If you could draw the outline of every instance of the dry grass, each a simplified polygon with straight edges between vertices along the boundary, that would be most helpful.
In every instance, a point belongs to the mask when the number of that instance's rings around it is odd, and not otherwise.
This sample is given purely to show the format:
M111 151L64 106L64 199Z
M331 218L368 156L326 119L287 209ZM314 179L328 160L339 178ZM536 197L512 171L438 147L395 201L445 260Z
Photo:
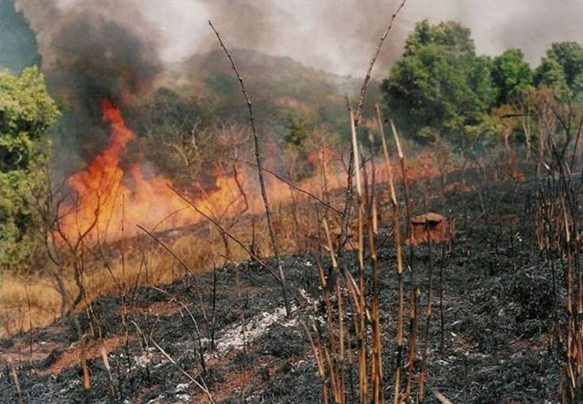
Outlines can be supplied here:
M143 232L138 237L103 247L103 257L95 247L93 254L86 253L86 269L82 279L87 292L87 303L103 295L121 293L118 283L123 283L129 288L167 284L184 275L185 271L180 265L166 250ZM25 277L3 271L0 275L0 336L11 335L50 324L62 315L62 297L58 291L54 278L50 277L46 265L34 275ZM315 250L317 246L317 224L313 206L314 200L308 196L281 184L271 198L276 202L273 207L274 223L281 252L284 255ZM223 265L226 261L226 257L235 262L249 259L248 254L233 241L227 241L229 252L225 248L225 241L218 230L207 223L159 235L162 241L195 272L204 272ZM261 258L273 255L264 216L250 213L219 221L236 238ZM302 184L302 188L313 190L319 198L330 201L331 205L338 209L343 205L341 188L346 174L340 172L329 176L328 183L331 189L339 188L328 195L323 194L323 186L316 187L316 183ZM423 169L433 161L428 153L420 153L407 171L410 180L440 175ZM340 227L339 218L333 211L327 210L334 243ZM70 293L74 295L78 291L72 272L64 274L64 281ZM379 166L377 173L377 183L387 182L388 173ZM349 234L356 234L356 220L352 225ZM385 194L381 205L388 203L389 195ZM120 257L123 249L125 260ZM322 212L326 211L326 207L321 206ZM352 248L350 239L347 248ZM381 208L384 215L389 212ZM448 171L456 168L451 166Z
M107 260L107 266L103 259L97 259L90 265L83 278L87 294L87 300L91 301L103 295L121 293L118 284L125 284L129 289L138 286L167 284L184 274L174 259L170 258L167 252L160 247L145 242L144 251L140 251L135 245L129 246L124 263L121 258ZM54 279L45 275L36 275L32 277L22 277L3 272L0 288L0 314L1 324L0 335L8 335L25 331L31 328L47 325L61 316L62 297L58 291ZM217 240L210 240L190 235L186 235L168 243L168 247L190 264L192 268L201 271L212 268L212 257L210 245L214 244L216 249L221 248ZM65 276L65 283L72 296L78 291L71 273Z
M185 275L185 271L175 259L162 247L148 236L143 234L136 238L104 247L104 255L95 253L88 263L83 276L83 283L86 289L87 299L85 304L103 295L121 293L119 285L126 285L130 290L137 286L150 286L167 284ZM54 278L47 275L48 271L30 276L20 276L6 272L2 273L0 285L0 336L7 336L52 323L62 315L62 297L57 288ZM180 235L161 235L161 241L179 257L186 262L193 272L201 272L212 270L214 266L220 267L227 261L226 256L235 263L249 258L246 252L233 241L227 240L228 254L226 250L225 241L216 229L201 226L190 231L182 230ZM283 205L277 208L276 216L277 234L283 254L288 254L309 248L309 242L304 241L304 235L313 233L305 214L294 215L292 207ZM267 238L265 222L260 218L252 216L243 216L236 222L229 225L229 232L246 246L251 246L263 256L271 256L272 252ZM64 275L65 283L70 294L75 295L78 290L72 272ZM297 198L306 206L302 197ZM297 237L298 233L302 235L301 240ZM296 222L300 226L296 230Z
M0 287L0 316L1 326L0 335L4 336L29 329L31 327L45 325L55 320L58 316L59 310L61 303L61 297L49 279L27 279L9 274L3 272Z

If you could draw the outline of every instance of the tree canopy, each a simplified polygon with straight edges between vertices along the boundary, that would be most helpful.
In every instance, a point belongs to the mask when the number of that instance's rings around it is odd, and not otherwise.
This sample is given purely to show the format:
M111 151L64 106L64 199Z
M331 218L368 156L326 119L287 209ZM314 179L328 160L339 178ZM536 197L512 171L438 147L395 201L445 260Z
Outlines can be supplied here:
M535 84L544 84L552 88L559 97L564 99L568 98L579 103L583 103L583 45L576 42L562 42L558 43L553 43L535 72Z
M492 79L497 91L497 98L496 103L498 106L509 103L513 98L522 96L528 88L533 84L533 73L529 65L524 59L524 55L522 51L518 49L510 49L494 59L492 69Z
M575 42L561 42L552 44L540 64L534 71L526 61L523 52L518 49L510 49L493 58L477 55L470 30L455 22L443 22L433 25L425 20L417 24L406 40L402 56L392 68L388 77L382 83L381 88L387 109L404 133L414 140L431 140L440 138L462 142L467 135L496 131L492 116L493 111L510 104L523 104L530 93L540 86L550 89L559 101L583 105L583 44Z
M0 72L0 186L2 193L0 200L0 241L3 251L0 261L4 266L14 266L31 254L32 244L31 230L35 221L33 205L46 181L42 168L49 156L49 143L46 135L50 125L58 119L60 114L55 103L47 92L43 76L35 66L23 70L20 76L14 76L7 71Z
M389 78L383 81L382 88L386 105L400 127L412 137L418 139L431 139L439 137L452 137L469 130L477 130L486 119L488 110L496 95L490 72L492 63L489 58L476 55L474 44L469 30L454 22L443 22L436 25L432 25L426 20L417 24L414 30L407 39L403 56L392 68Z
M7 69L14 74L20 73L24 68L34 65L40 66L41 58L38 51L36 35L29 25L22 13L17 12L15 5L15 0L0 0L0 27L2 27L2 35L0 35L0 68Z

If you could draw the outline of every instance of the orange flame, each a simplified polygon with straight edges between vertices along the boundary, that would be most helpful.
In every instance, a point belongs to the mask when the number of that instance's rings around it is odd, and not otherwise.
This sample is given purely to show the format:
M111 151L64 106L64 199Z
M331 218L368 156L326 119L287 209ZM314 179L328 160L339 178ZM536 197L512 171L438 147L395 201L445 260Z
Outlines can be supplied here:
M148 176L142 168L143 164L141 156L124 172L121 164L129 144L137 139L136 134L126 126L121 112L108 99L101 102L103 120L111 125L109 141L104 150L94 157L85 170L74 174L68 180L68 184L77 196L60 208L61 218L59 225L61 236L74 241L85 236L106 241L112 241L133 233L134 229L119 224L127 223L131 225L140 224L145 227L161 229L198 222L203 218L195 211L170 188L171 182L162 176ZM216 179L215 191L207 195L205 199L192 201L198 208L209 214L215 214L228 205L234 212L242 203L240 193L233 179L220 172Z
M59 207L60 218L57 233L63 239L74 241L84 237L103 242L112 241L135 234L135 223L151 230L165 230L199 222L205 219L170 188L172 181L145 171L143 158L140 152L125 171L122 165L128 146L137 140L137 135L126 126L122 113L107 99L100 103L104 122L110 125L110 136L107 146L94 157L85 170L73 174L68 180L68 185L75 194ZM237 177L228 175L223 171L215 172L215 185L212 192L205 192L201 184L193 184L192 189L201 190L202 197L195 198L189 197L189 201L199 209L209 215L219 219L233 217L245 211L249 213L262 213L264 206L256 181L244 170L237 169ZM339 159L331 149L324 148L308 158L315 167L314 175L295 185L325 200L323 183L329 191L346 186L346 172ZM291 195L288 185L266 174L269 198L272 204L283 204L289 202ZM277 151L274 143L268 144L269 151L266 155L266 167L274 167ZM378 164L375 171L377 183L386 182L387 174L383 164ZM414 169L408 173L415 177Z

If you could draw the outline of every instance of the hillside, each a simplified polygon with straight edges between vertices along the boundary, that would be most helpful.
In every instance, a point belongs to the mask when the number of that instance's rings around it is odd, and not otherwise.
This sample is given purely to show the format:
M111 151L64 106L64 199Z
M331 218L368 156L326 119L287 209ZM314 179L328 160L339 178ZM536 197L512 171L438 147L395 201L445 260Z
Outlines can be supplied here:
M93 387L87 395L83 393L74 322L69 318L54 325L0 341L7 358L18 371L19 386L28 403L92 402L165 403L205 403L210 401L197 384L203 383L217 403L232 403L313 404L321 401L320 383L313 352L302 324L321 324L320 338L325 338L326 310L319 285L315 254L299 253L284 258L284 269L293 294L294 312L289 318L285 317L278 285L270 274L253 262L244 262L218 272L186 277L166 286L138 288L126 301L120 296L102 297L78 315L87 343ZM438 296L436 291L435 314L429 330L429 372L426 403L438 404L434 389L455 403L478 404L493 403L506 404L556 401L557 377L553 355L547 348L548 312L552 304L551 291L546 287L551 277L550 267L535 269L538 261L533 223L525 218L524 201L537 187L535 180L522 183L504 182L488 186L486 214L481 210L480 200L485 188L453 192L446 198L440 197L434 182L428 209L450 215L456 222L457 233L451 250L438 248L433 254L436 266L443 269L443 301L444 347L440 349L441 339ZM397 287L394 246L388 241L393 230L383 210L378 242L380 298L386 395L390 396L394 376ZM413 251L420 284L427 284L428 252L427 246L418 246ZM15 402L18 395L13 379L7 372L0 377L0 402ZM423 188L412 188L414 212L421 212ZM356 255L353 251L343 258L356 277ZM347 396L356 399L352 384L347 381ZM107 355L110 371L104 365L103 354ZM416 372L420 371L420 361L415 361ZM426 327L420 325L421 336ZM386 189L380 186L379 195Z
M290 115L301 116L315 125L325 124L333 131L346 132L346 96L355 98L362 83L361 79L337 75L305 66L288 57L274 56L246 49L233 49L231 53L244 80L250 96L255 107L257 119L260 124L280 126ZM172 64L160 81L161 85L175 89L180 93L193 95L202 103L210 105L217 119L235 118L239 120L247 120L247 112L240 91L239 83L232 70L230 63L221 50L217 50L203 54L196 54L183 62ZM369 95L366 108L370 109L380 98L379 83L373 80L369 87Z

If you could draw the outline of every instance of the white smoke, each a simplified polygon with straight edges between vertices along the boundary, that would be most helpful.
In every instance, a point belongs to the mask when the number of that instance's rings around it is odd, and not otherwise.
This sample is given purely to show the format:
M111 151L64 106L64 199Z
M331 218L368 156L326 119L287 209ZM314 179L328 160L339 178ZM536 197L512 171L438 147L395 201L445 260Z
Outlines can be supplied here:
M244 47L279 56L288 56L306 65L340 74L363 75L379 37L401 0L183 0L147 1L126 0L115 2L118 9L130 8L139 12L159 31L161 58L167 62L178 61L194 53L216 49L217 44L206 22L211 19L220 31L225 41L231 48ZM583 0L408 0L384 48L380 62L375 72L377 77L385 77L389 67L400 55L405 38L419 20L427 18L434 23L445 20L455 20L472 29L478 52L494 56L513 46L522 49L531 64L536 65L552 42L570 40L583 42L583 29L579 21L583 13ZM63 9L81 8L98 2L82 0L61 0L41 2L37 0L18 0L21 7L33 23L33 28L40 30L60 22L50 20L49 6L44 14L42 4L51 4ZM133 13L121 13L129 25L136 24Z
M164 29L168 45L164 48L163 59L174 62L195 52L211 49L217 46L208 30L207 20L211 19L223 34L225 41L232 47L247 47L271 54L290 57L304 64L341 74L363 75L379 37L401 0L266 0L244 1L216 0L174 0L162 2L147 2L146 13L153 21ZM580 22L583 15L583 0L409 0L398 18L383 51L381 63L376 70L376 76L385 76L389 67L400 55L404 41L417 21L427 18L433 23L448 20L457 21L470 28L479 53L495 56L510 48L521 48L532 66L537 65L551 43L565 40L583 41L583 27Z

